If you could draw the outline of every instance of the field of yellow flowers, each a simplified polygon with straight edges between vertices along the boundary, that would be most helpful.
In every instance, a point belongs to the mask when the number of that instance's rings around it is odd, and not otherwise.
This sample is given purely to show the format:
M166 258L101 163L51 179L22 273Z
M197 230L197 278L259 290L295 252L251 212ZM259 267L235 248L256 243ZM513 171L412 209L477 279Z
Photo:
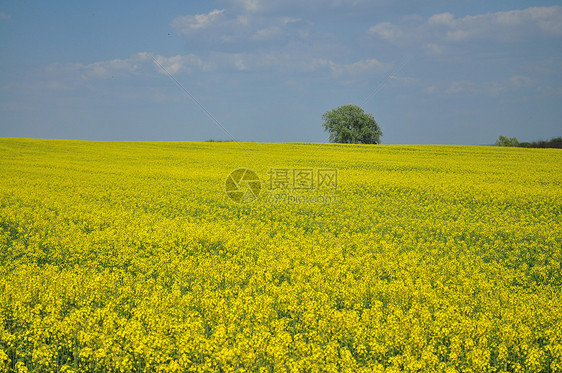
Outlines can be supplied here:
M320 144L90 142L17 139L0 139L0 372L230 372L562 372L562 154L559 150L460 146L376 146ZM268 186L273 170L337 170L336 199L328 203L272 203ZM235 203L225 191L229 174L240 167L253 170L261 182L259 196L249 203Z

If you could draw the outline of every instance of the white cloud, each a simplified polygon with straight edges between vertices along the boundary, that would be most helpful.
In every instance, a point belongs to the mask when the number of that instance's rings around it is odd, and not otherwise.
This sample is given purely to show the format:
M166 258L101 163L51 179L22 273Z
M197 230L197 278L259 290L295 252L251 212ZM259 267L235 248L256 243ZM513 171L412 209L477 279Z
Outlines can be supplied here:
M156 102L163 102L166 96L160 89L160 87L151 85L158 72L163 73L154 62L153 58L172 73L190 72L193 65L202 71L205 67L197 56L192 55L165 57L142 51L127 58L95 62L90 64L70 63L57 63L48 65L31 72L24 78L4 86L2 90L24 97L49 97L53 95L65 94L68 100L86 94L85 92L126 100L146 100Z
M161 73L165 74L160 65L170 74L194 73L194 71L207 72L226 71L230 70L241 71L264 71L294 73L324 71L338 76L342 75L351 76L388 71L392 66L376 59L364 59L349 63L340 63L331 59L282 51L260 51L251 53L235 53L213 52L204 57L193 54L171 56L167 57L146 52L138 53L126 59L119 59L97 62L88 65L76 64L53 65L49 66L51 73L61 74L71 73L87 80L112 78L143 74L149 75L154 67ZM153 56L156 62L152 60Z
M433 94L439 91L439 88L435 86L431 85L433 86L429 86L425 89L425 93L426 92L430 94Z
M562 7L558 6L551 7L533 7L521 11L519 10L496 13L493 21L510 28L523 27L527 25L532 24L543 33L552 35L561 36L562 34Z
M291 12L310 11L317 13L327 9L336 9L340 8L351 9L370 9L384 3L389 3L389 1L383 0L309 0L305 1L299 0L287 0L283 1L273 0L222 0L222 2L228 4L228 6L237 11L253 13L276 13L291 11Z
M248 12L257 12L263 9L264 5L264 1L256 0L234 0L230 2L235 6L237 6Z
M198 56L194 54L180 55L166 57L146 52L141 52L133 55L129 58L95 62L87 65L74 63L60 64L53 64L46 67L45 71L48 75L72 77L72 79L80 78L84 80L100 80L118 78L124 79L129 77L143 75L148 76L155 68L161 73L166 74L162 67L170 74L186 73L190 73L194 70L207 71L212 71L215 67L212 63L206 63Z
M383 22L373 26L368 30L369 34L377 36L384 40L391 41L397 41L401 40L405 37L409 36L409 31L405 30L399 26L388 22Z
M174 19L171 25L176 31L180 36L185 35L189 35L195 30L202 30L210 27L214 24L218 23L221 19L224 14L225 10L223 9L221 10L214 10L206 14L201 14L181 16Z
M243 43L250 41L259 42L276 40L305 39L309 34L311 23L298 18L260 15L250 13L236 14L223 10L215 10L207 14L180 16L171 21L171 26L181 38L194 42L199 43L207 49L211 49L224 46L224 44ZM245 48L252 47L246 43Z
M245 15L240 15L236 17L227 17L223 9L219 14L216 10L206 15L189 15L177 17L171 21L171 26L180 37L192 41L202 42L206 44L220 42L233 42L240 39L241 34L248 34L248 29L252 23L252 17Z
M212 70L213 66L204 64L200 57L196 55L192 54L186 55L178 55L170 57L166 57L159 55L154 57L157 63L155 63L158 69L162 74L167 72L173 75L175 74L184 72L191 73L193 68L198 68L202 70ZM163 66L166 71L161 70Z
M266 40L274 38L279 36L283 33L281 27L277 26L269 26L271 27L264 28L257 31L251 37L251 39L256 40Z
M447 48L443 45L442 45L435 43L428 43L424 46L427 53L433 55L439 55L443 54L446 49Z
M7 83L1 89L15 96L39 98L63 95L71 101L75 97L92 94L127 101L137 100L155 102L174 100L175 96L165 93L161 83L169 82L165 76L168 72L181 81L185 74L193 74L199 79L202 75L210 72L223 82L234 81L239 78L235 75L238 71L247 74L261 74L268 77L280 77L286 82L294 78L302 79L302 74L306 74L306 81L329 78L335 84L358 81L364 77L389 70L390 65L375 59L363 59L345 63L308 52L300 54L298 50L285 49L272 51L261 50L253 52L232 53L218 52L210 52L203 55L187 54L183 55L165 56L148 52L137 53L127 58L102 61L86 64L77 63L51 64L37 70L24 79Z
M411 44L416 43L420 40L426 40L425 45L431 53L441 53L441 43L455 43L477 39L516 42L535 36L547 36L562 37L562 6L552 6L550 7L533 7L522 10L515 10L477 15L471 15L457 18L451 13L436 14L420 24L412 25L399 25L386 22L377 24L371 27L368 33L376 37L399 44Z
M332 71L338 75L357 75L372 72L380 72L388 70L389 66L386 64L381 62L376 59L370 59L366 60L362 60L349 64L338 64L330 61L330 67Z
M299 18L287 17L283 17L282 19L281 17L281 22L284 24L296 23L301 21L303 20Z
M352 63L339 63L327 58L290 55L267 54L267 55L258 56L258 59L263 66L273 67L279 69L286 69L291 65L290 69L296 72L305 72L309 73L322 71L323 70L338 77L345 76L359 76L364 74L377 73L388 70L390 66L375 59L360 60Z
M453 14L447 12L447 13L438 14L431 16L428 20L428 24L439 25L443 25L452 27L455 23L455 19L453 15Z
M527 76L517 75L504 80L478 82L466 80L460 81L456 81L449 83L444 89L438 89L435 87L430 87L432 94L439 91L448 94L462 94L473 95L496 96L521 89L539 88L539 82Z
M139 73L151 56L151 55L145 52L140 52L126 59L117 59L92 63L87 65L75 64L74 67L81 72L81 77L85 79L96 79L121 78Z
M535 80L527 76L519 75L515 76L510 77L508 81L510 86L514 88L523 88L530 87L536 84Z
M90 64L70 63L63 64L59 63L50 64L38 70L34 75L33 79L38 83L33 86L40 89L51 90L72 89L83 82L89 82L112 79L121 79L121 80L148 74L149 69L152 69L152 53L142 52L133 55L125 59L117 59L95 62Z
M247 15L238 15L235 20L235 23L242 26L248 26L250 25L251 17Z
M496 96L503 90L503 86L497 82L478 82L478 83L466 80L461 81L455 81L450 84L445 90L445 94L483 94L492 96Z
M391 81L396 83L400 85L411 85L420 83L418 78L410 77L404 77L400 76L390 75L389 78Z
M154 58L163 66L172 74L184 72L191 72L193 68L197 68L201 71L212 71L216 72L225 71L268 72L274 73L278 72L289 73L323 73L338 76L360 76L364 74L378 73L389 70L391 65L375 59L368 59L346 64L336 62L330 59L278 51L262 52L249 53L233 53L215 52L211 53L204 59L194 55L167 57L158 56Z

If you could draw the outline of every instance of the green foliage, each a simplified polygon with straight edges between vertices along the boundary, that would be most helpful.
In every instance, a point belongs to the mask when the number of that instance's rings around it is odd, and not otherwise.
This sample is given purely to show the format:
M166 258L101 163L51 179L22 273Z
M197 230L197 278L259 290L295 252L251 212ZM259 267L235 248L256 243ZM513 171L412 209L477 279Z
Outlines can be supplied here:
M530 143L523 143L519 146L523 146L533 148L562 148L562 137L556 137L558 138L553 138L547 141L543 141L543 140Z
M542 140L533 142L519 142L516 137L508 138L504 136L499 136L499 138L496 142L496 146L514 147L537 148L562 148L562 137L553 138L547 141Z
M371 114L365 113L361 107L354 105L344 105L323 114L322 118L324 122L323 125L326 131L330 132L330 142L341 143L366 144L379 144L382 131Z
M521 145L520 144L516 137L508 138L504 136L499 136L498 140L496 142L496 146L512 147L516 147Z

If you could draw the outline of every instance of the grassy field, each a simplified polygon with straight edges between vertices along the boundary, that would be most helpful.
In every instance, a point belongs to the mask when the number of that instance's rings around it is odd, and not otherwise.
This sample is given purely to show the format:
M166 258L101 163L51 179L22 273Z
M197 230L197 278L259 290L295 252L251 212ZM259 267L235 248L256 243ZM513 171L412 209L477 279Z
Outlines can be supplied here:
M306 371L445 372L562 372L562 154L561 150L455 146L389 146L235 143L115 143L13 139L0 139L0 371L60 372ZM225 192L228 175L237 168L251 168L260 179L260 196L248 204L235 203ZM296 190L296 174L303 183L323 170L337 170L337 183L319 191L321 179L313 179L312 189ZM275 183L284 169L292 178L287 189ZM336 196L328 203L318 203L317 196ZM288 198L271 200L280 191ZM240 182L241 189L253 182Z

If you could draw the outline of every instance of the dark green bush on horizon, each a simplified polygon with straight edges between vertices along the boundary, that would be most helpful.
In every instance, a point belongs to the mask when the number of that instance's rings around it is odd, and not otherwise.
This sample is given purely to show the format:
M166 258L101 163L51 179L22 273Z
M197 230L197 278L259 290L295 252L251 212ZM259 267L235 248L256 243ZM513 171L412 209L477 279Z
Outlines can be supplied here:
M535 148L562 148L562 137L553 138L547 141L543 140L532 142L531 143L527 142L519 142L516 137L508 138L504 136L500 136L496 142L496 146L516 147Z

